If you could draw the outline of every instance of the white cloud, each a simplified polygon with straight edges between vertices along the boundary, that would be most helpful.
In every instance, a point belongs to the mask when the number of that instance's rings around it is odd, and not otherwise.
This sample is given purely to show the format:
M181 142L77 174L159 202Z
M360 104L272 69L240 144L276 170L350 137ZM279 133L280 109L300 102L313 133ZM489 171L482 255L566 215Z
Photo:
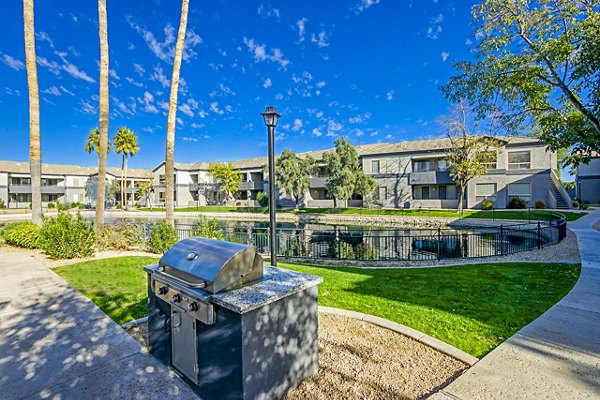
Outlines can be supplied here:
M5 87L5 92L9 95L14 95L18 97L20 97L20 91L15 89L14 90L7 87Z
M328 131L326 136L331 137L335 137L340 130L342 130L343 126L342 124L338 122L333 120L329 120L328 123L327 129Z
M162 85L162 87L166 88L170 86L170 82L167 77L163 71L162 66L161 68L158 64L157 66L155 66L154 70L151 76L151 79L158 82Z
M361 2L354 7L354 10L356 14L358 14L371 7L372 6L380 3L380 0L361 0Z
M265 19L270 18L280 19L280 10L272 7L271 4L266 3L268 4L262 4L258 7L257 11L258 15Z
M389 134L385 136L385 139L389 139L388 140L393 138L393 135Z
M199 140L198 138L194 137L188 137L184 136L183 138L182 136L182 140L188 142L198 142Z
M63 70L67 72L68 74L77 79L79 79L92 83L97 82L83 71L79 70L78 67L73 64L70 63L63 66Z
M394 89L391 90L386 93L386 99L389 101L393 100L395 92Z
M206 125L203 123L199 123L193 122L191 125L192 128L195 129L200 129L205 127Z
M51 61L47 59L44 57L37 57L36 60L37 64L48 69L50 72L59 77L61 68L55 61Z
M428 38L434 40L438 39L439 35L442 31L441 23L443 22L444 18L443 14L440 13L435 17L431 19L431 24L427 29L426 34Z
M72 96L75 96L75 94L67 89L63 86L60 86L60 88L63 92Z
M89 102L85 100L80 100L80 105L81 107L79 111L83 113L92 115L97 113L97 108L94 106Z
M129 77L125 77L126 81L133 85L137 87L144 87L144 84L136 81L133 78Z
M123 113L130 115L135 115L137 109L137 105L135 101L136 100L131 97L130 98L130 104L128 105L121 101L115 97L115 98L112 99L117 109Z
M364 131L360 129L356 129L355 132L355 136L359 137L363 137L364 135Z
M471 39L467 38L465 42L465 45L469 46L473 44L471 43L473 43Z
M289 60L285 59L283 54L281 50L277 48L272 49L270 53L267 50L265 44L259 44L255 43L254 39L249 39L244 36L243 41L248 49L253 55L255 62L261 62L265 61L278 63L281 67L285 69L290 62Z
M25 64L21 61L7 54L0 53L1 57L0 60L6 65L12 69L16 71L18 71L25 68Z
M43 93L56 96L61 96L62 94L59 89L55 86L51 86L50 88L40 91Z
M270 78L266 78L268 79L265 79L263 83L263 87L266 89L270 88L272 86L272 82Z
M284 95L282 93L278 93L275 95L275 99L278 100L282 100L284 99Z
M357 115L354 117L350 117L348 120L348 122L353 124L357 124L365 122L370 119L371 115L371 113L369 112L365 112L365 113Z
M144 105L144 109L146 112L153 113L158 113L158 110L154 104L154 97L150 92L146 91L145 90L143 98L138 97L137 99L139 103Z
M316 137L321 137L323 134L319 129L315 128L312 131L312 135Z
M189 117L193 117L194 115L194 111L193 113L192 109L189 104L183 104L178 107L179 110Z
M235 96L236 94L233 90L222 83L220 83L219 86L220 89L224 95L228 95Z
M209 115L208 112L204 111L205 110L201 110L198 112L198 116L202 118L206 118Z
M36 39L42 42L47 42L50 47L53 48L54 48L54 44L52 39L50 37L46 32L36 32L35 35Z
M449 55L449 53L447 52L442 52L441 55L442 61L444 62L448 59Z
M296 132L302 128L303 127L303 123L302 120L298 119L295 119L293 123L293 125L291 129L292 131Z
M120 80L120 78L116 71L113 69L109 69L109 76L116 80Z
M133 65L135 73L136 73L142 77L145 72L145 70L142 65L135 63Z
M215 113L220 115L224 114L224 112L223 110L219 108L219 103L217 102L212 102L210 105L210 110Z
M306 28L306 22L309 21L305 18L302 18L296 22L297 30L298 28L299 41L302 42L303 42L305 38Z
M320 81L316 83L316 87L319 88L324 88L322 87L326 86L326 82L322 81Z
M322 31L317 34L318 35L312 34L311 41L312 42L317 44L317 46L321 48L329 46L327 35L326 31Z

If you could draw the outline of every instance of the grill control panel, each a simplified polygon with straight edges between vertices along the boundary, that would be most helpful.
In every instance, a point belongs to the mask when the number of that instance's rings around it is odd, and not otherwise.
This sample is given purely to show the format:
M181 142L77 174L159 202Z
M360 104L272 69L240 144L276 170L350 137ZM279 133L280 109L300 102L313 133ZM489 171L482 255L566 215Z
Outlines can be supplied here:
M152 277L152 290L158 298L176 307L181 311L207 325L213 325L216 321L216 317L213 305L186 292L186 290L173 284Z

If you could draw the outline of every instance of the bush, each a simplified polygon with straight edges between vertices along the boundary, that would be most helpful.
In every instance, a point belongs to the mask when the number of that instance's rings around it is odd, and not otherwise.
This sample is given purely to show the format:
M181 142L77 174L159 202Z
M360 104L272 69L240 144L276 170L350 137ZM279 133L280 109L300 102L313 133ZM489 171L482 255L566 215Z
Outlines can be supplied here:
M509 209L525 209L527 208L527 204L526 201L518 197L514 197L516 198L512 198L509 203L508 206Z
M261 207L266 207L268 204L268 194L263 191L259 191L256 195L256 199Z
M74 217L64 211L60 211L56 217L43 217L43 224L41 230L41 247L52 259L67 259L84 257L88 257L94 255L94 247L95 235L92 223L86 222L78 212L76 217Z
M494 207L494 202L491 200L490 200L487 199L482 202L482 207L480 207L484 210L492 210Z
M158 254L162 254L179 241L177 234L176 229L164 220L161 220L160 222L152 224L150 234L147 242L149 251Z
M3 199L0 198L0 209L1 209L5 208L5 204Z
M143 230L141 226L125 222L118 222L113 225L104 225L96 230L96 248L100 250L114 249L119 250L128 250L139 247L143 240Z
M545 209L546 207L546 203L542 200L537 200L534 205L535 209Z
M57 201L57 209L60 211L66 211L72 208L72 204L68 202L61 203Z
M379 257L378 248L369 244L369 243L364 242L358 244L355 251L356 259L363 260L377 260Z
M239 201L237 201L235 205L237 206L235 207L240 207L241 206L241 202Z
M351 244L345 242L341 242L339 246L339 258L342 259L354 259L355 255L354 250Z
M56 206L54 202L49 202L47 206L48 209L54 209Z
M223 240L223 231L219 228L217 219L210 219L203 215L199 215L199 220L191 232L191 236L198 236L211 239Z
M577 200L573 200L572 204L573 208L577 208L576 209L580 207L580 202Z
M3 228L2 235L7 243L14 246L31 249L40 248L40 227L32 222L18 222L10 224Z

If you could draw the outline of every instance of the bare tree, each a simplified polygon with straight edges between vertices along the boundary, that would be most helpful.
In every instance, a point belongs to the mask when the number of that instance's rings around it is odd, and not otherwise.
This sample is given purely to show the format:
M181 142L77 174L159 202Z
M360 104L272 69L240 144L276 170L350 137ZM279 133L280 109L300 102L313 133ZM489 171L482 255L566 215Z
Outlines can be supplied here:
M178 35L175 49L169 105L167 128L165 164L166 186L165 200L166 214L166 219L168 223L174 226L174 148L176 119L177 101L180 73L186 30L189 4L189 0L182 0L182 7Z
M99 105L99 135L98 158L98 192L96 204L95 224L96 228L100 227L104 222L105 195L106 189L106 160L108 149L109 96L108 87L109 54L108 49L107 21L106 0L98 0L98 17L100 48L100 82Z
M29 158L32 193L32 221L36 224L41 225L42 221L41 176L41 149L40 126L39 92L36 61L34 16L34 0L23 0L24 26L24 36L28 85L29 103L29 111L30 119L29 123L30 135L30 154Z

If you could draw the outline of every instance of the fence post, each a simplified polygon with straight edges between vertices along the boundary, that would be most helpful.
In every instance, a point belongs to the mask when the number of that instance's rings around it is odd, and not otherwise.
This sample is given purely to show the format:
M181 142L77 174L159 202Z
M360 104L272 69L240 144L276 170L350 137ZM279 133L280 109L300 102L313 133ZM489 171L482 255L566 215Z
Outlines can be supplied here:
M541 226L539 221L538 220L537 227L537 231L538 249L542 248L541 247Z
M501 223L500 228L500 255L503 256L504 254L504 249L503 232L503 226Z
M441 229L442 228L438 227L438 234L437 251L437 260L439 261L441 258Z

